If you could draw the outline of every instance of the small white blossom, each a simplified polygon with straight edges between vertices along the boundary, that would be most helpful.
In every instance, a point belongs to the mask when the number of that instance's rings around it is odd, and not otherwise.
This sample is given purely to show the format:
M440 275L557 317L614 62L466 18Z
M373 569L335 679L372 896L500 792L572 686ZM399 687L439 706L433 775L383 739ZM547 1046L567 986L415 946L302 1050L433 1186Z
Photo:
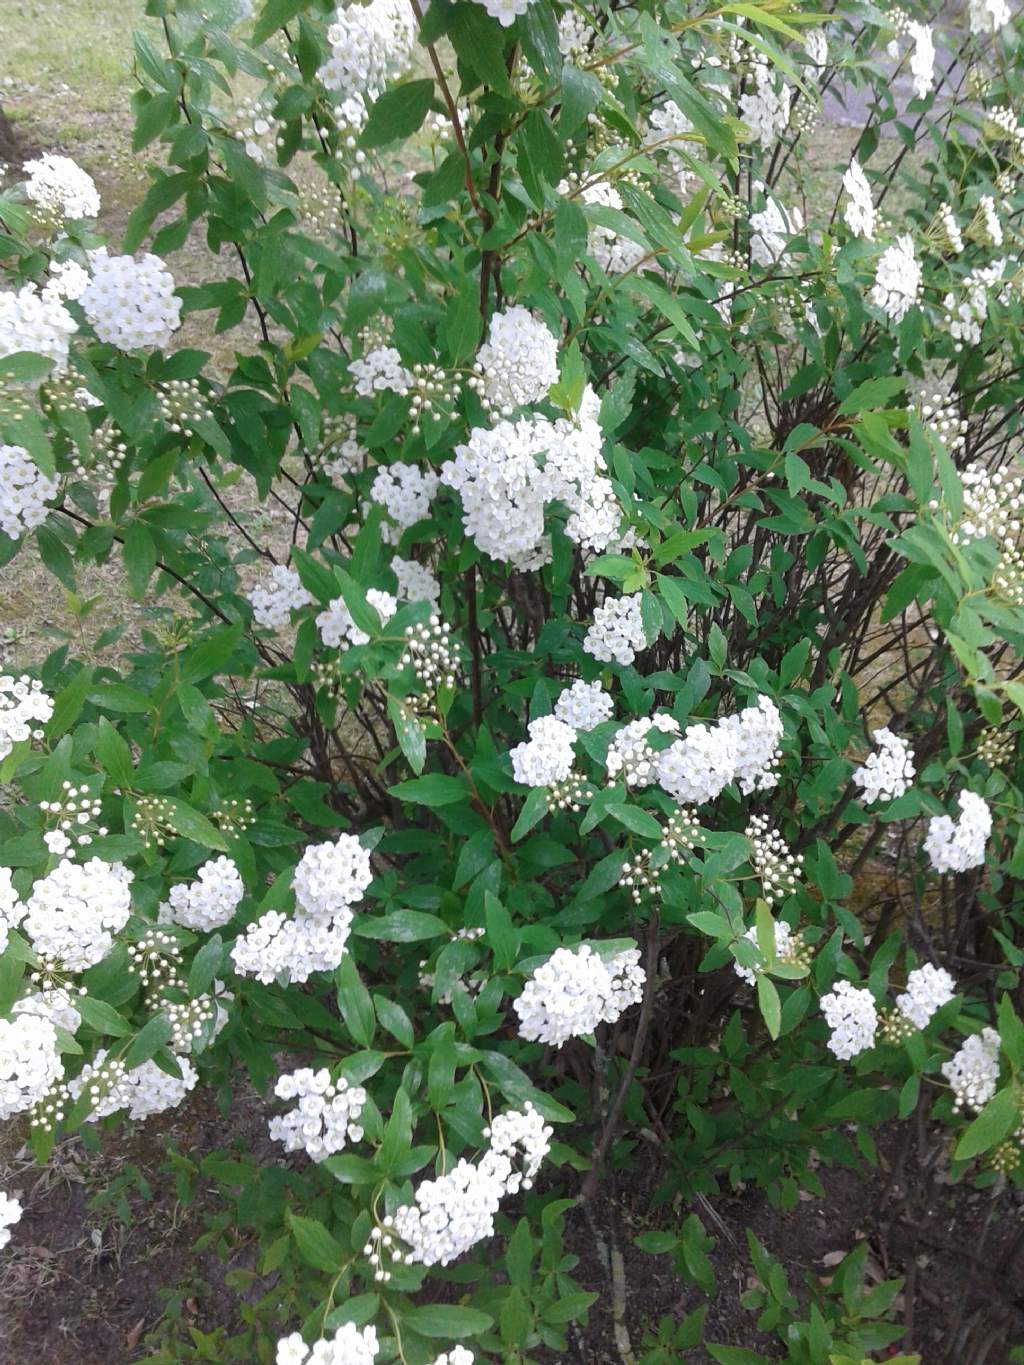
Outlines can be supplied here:
M510 27L520 15L525 14L534 0L475 0L484 7L487 13L504 27Z
M337 92L341 101L356 94L374 100L382 93L389 79L402 74L411 63L417 42L416 14L406 0L372 0L367 4L351 3L339 5L326 36L332 53L318 74L327 90Z
M325 646L345 650L351 645L363 645L368 643L371 637L355 624L351 614L343 598L339 597L330 603L326 609L317 615L316 623ZM377 611L383 627L397 612L397 600L390 594L381 590L369 589L366 593L366 602Z
M312 603L313 598L303 585L297 572L281 564L275 564L271 568L268 575L250 590L247 596L253 610L253 617L257 626L278 631L289 623L293 611L299 610Z
M944 1005L954 998L956 988L954 980L948 971L928 963L911 971L908 976L906 991L897 996L896 1003L899 1013L918 1029L924 1029L934 1014Z
M912 752L907 742L886 727L873 730L873 738L878 750L870 754L863 765L854 770L852 777L853 782L862 788L864 803L870 805L882 799L898 799L908 790L915 774Z
M428 568L413 560L406 560L396 555L390 560L390 568L395 574L398 581L398 598L408 602L427 602L435 605L440 596L440 585L436 577Z
M24 929L37 955L44 957L66 971L82 971L104 959L113 948L113 936L127 925L131 909L131 889L134 873L119 863L109 863L93 858L81 865L65 858L50 872L34 884L26 906Z
M610 718L614 711L614 702L598 680L588 683L578 678L571 686L563 690L555 703L554 716L578 732L587 732Z
M22 1206L18 1200L0 1190L0 1250L6 1247L11 1239L10 1228L17 1224L21 1219L23 1212Z
M820 1004L827 1023L832 1032L827 1046L839 1060L848 1060L874 1045L878 1019L874 998L869 990L855 988L848 980L839 980L834 985L833 991L821 997Z
M0 1121L31 1110L64 1074L54 1025L50 1020L36 1013L22 1013L9 1020L0 1019Z
M595 609L593 624L589 627L583 642L583 649L599 661L630 665L638 652L646 646L639 594L618 598L608 598Z
M398 351L392 347L380 347L369 352L363 358L350 361L349 369L356 382L356 391L359 396L370 397L380 392L387 391L402 395L407 393L412 383L412 375L403 365Z
M864 172L856 158L853 158L843 178L842 184L847 196L843 212L844 219L851 231L857 236L870 240L874 239L876 224L876 218L870 186Z
M12 751L14 745L33 738L41 738L43 733L39 726L50 720L53 713L53 699L43 690L40 682L25 675L18 678L3 673L0 677L0 761Z
M70 220L93 218L100 213L100 199L94 180L70 158L52 153L45 153L39 158L26 162L23 169L29 174L25 187L26 196L46 217L58 225Z
M956 822L948 815L935 816L929 822L929 829L923 846L935 871L941 873L966 871L984 864L986 843L992 827L991 811L983 798L969 791L963 791L957 796L961 814Z
M970 31L973 35L984 36L997 34L1010 23L1012 16L1011 8L1007 0L968 0L968 11Z
M942 1064L941 1072L949 1082L954 1094L954 1109L981 1110L994 1095L998 1084L1000 1036L995 1029L986 1026L980 1033L968 1037L952 1059Z
M505 415L520 406L541 401L558 378L558 342L545 323L524 307L516 305L492 316L487 341L481 346L477 356L477 366L482 382L482 396L490 407Z
M875 282L870 292L870 302L884 312L893 323L899 323L918 299L922 276L921 267L915 255L913 239L908 235L902 235L882 253L877 266Z
M272 1117L269 1122L269 1137L283 1143L287 1152L302 1150L316 1163L344 1149L348 1142L359 1142L364 1134L358 1121L366 1100L366 1091L360 1087L349 1085L342 1077L333 1082L328 1069L301 1068L280 1076L275 1086L277 1099L298 1101L286 1115Z
M546 963L534 971L513 1006L520 1019L519 1032L521 1037L559 1047L571 1038L590 1035L601 1022L614 1023L626 1008L641 1001L646 974L639 964L640 951L633 949L619 954L606 963L589 945L584 944L574 950L559 947Z
M203 864L200 868L196 879L188 885L180 884L171 888L168 899L168 917L170 921L195 931L210 932L225 925L231 921L244 895L244 886L236 864L228 857L222 855Z
M40 294L34 284L26 284L18 290L0 290L0 359L19 352L28 352L41 355L53 361L58 372L67 366L70 337L78 331L78 325L61 300L52 294Z
M528 726L529 740L513 748L510 753L515 781L533 787L548 787L567 778L571 772L574 759L573 745L576 739L576 730L551 715L535 719Z
M79 300L98 338L123 350L166 346L180 324L181 299L174 293L175 283L163 260L152 254L145 254L138 262L130 255L110 257L105 247L88 253L92 279Z

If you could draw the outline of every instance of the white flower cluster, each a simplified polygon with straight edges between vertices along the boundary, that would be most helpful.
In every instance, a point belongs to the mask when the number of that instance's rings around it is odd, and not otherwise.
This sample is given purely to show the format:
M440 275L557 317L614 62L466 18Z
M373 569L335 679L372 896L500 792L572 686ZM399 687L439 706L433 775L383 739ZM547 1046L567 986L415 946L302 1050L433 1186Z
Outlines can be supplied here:
M646 644L641 611L641 597L637 594L616 598L609 598L595 608L593 624L587 630L583 643L583 650L601 662L615 662L625 666L631 664Z
M667 99L650 112L648 127L644 132L644 146L664 148L667 144L666 159L675 182L673 187L681 196L693 175L689 165L671 145L682 140L694 131L692 123L674 100Z
M436 604L440 596L440 585L436 577L428 568L414 560L407 560L397 555L390 560L390 567L398 581L398 598L409 603L424 602Z
M49 279L42 289L43 298L50 301L78 300L88 285L90 277L87 270L74 260L61 261L51 260L48 269ZM92 399L90 406L96 406L96 400Z
M181 300L174 292L175 282L161 258L147 252L138 262L131 255L109 256L106 247L90 252L89 259L92 278L79 300L99 340L125 350L146 347L160 348L167 345L180 323Z
M664 790L682 804L698 804L714 799L733 781L737 781L744 795L776 786L783 726L780 713L771 699L761 695L756 705L720 719L714 726L702 722L689 726L682 737L657 756L657 780Z
M977 1111L984 1107L996 1092L999 1075L999 1053L1001 1041L999 1033L990 1027L985 1027L980 1033L968 1037L952 1059L942 1064L940 1070L950 1084L954 1094L954 1109Z
M113 948L113 936L127 925L131 910L131 889L134 873L119 862L108 863L94 857L81 865L64 857L53 870L35 883L27 903L24 928L37 955L65 971L82 971L102 961Z
M67 988L52 984L42 990L33 992L15 1002L12 1011L13 1015L26 1014L35 1014L47 1019L57 1028L61 1028L72 1035L76 1033L81 1023L81 1014L72 1002L73 997Z
M359 396L371 397L380 392L389 391L403 396L408 392L412 381L412 375L403 365L398 351L392 347L380 347L369 351L364 357L350 361L349 370L356 382L356 392Z
M774 197L767 196L764 209L750 215L749 222L751 230L750 248L753 261L761 267L770 267L782 261L790 238L802 231L804 225L802 213L796 205L786 210Z
M492 410L507 416L517 407L541 401L558 378L558 341L545 324L524 307L517 305L493 315L486 342L479 349L476 368L481 378L481 391L484 402Z
M912 20L908 26L908 32L914 44L910 57L910 67L914 91L917 98L922 99L931 91L934 83L935 49L931 26Z
M1011 21L1012 12L1007 0L968 0L968 12L970 32L975 36L996 35Z
M504 27L510 27L520 15L525 14L534 0L475 0L484 7L487 13Z
M984 864L986 843L992 827L991 811L983 798L969 791L963 791L957 796L961 814L956 822L948 815L935 816L929 822L929 829L923 846L934 870L940 873L962 872Z
M915 255L913 239L908 235L902 235L882 253L877 265L875 280L869 295L871 303L877 307L894 323L900 323L918 299L922 278L921 267Z
M358 1120L366 1101L366 1090L348 1084L343 1077L333 1083L328 1069L301 1068L280 1076L275 1086L275 1095L281 1100L297 1100L297 1105L285 1115L272 1117L268 1122L270 1138L285 1143L286 1152L304 1150L313 1161L318 1163L343 1149L348 1141L357 1142L364 1136Z
M572 770L574 758L573 745L576 739L576 730L549 714L532 721L528 726L529 740L513 748L510 753L515 781L531 787L548 787L567 778Z
M409 1247L405 1262L445 1266L478 1242L494 1234L494 1218L504 1197L528 1186L549 1148L551 1131L529 1102L523 1110L498 1116L490 1129L491 1145L476 1165L462 1158L448 1174L421 1183L415 1193L415 1203L401 1207L384 1222Z
M759 55L754 58L753 75L755 85L740 96L739 104L741 117L750 127L754 140L769 149L788 125L793 92L781 79L777 84L771 67L765 58Z
M368 853L353 835L341 834L335 842L308 846L294 872L293 883L296 899L296 912L292 919L277 911L265 911L236 941L231 952L236 972L269 984L286 971L293 983L303 983L314 971L335 970L344 956L352 920L352 906L360 900L373 877Z
M0 761L9 754L15 744L33 738L42 738L42 732L37 725L50 721L53 713L53 702L50 696L42 690L41 683L24 675L18 678L3 673L0 677Z
M11 1239L10 1229L20 1221L23 1211L22 1206L18 1200L0 1190L0 1250L6 1247Z
M674 717L665 713L658 713L650 717L636 719L620 727L611 741L605 761L607 775L612 782L621 777L627 786L639 790L647 787L655 780L658 754L647 740L652 730L665 734L676 734L681 727Z
M396 543L404 530L429 516L431 502L437 492L440 481L435 472L405 463L395 463L378 469L370 493L371 499L384 507L395 526L384 524L381 529L383 537L387 543Z
M520 1020L519 1033L523 1038L560 1047L571 1038L591 1034L601 1022L614 1023L627 1008L641 1000L646 974L639 964L640 952L634 949L618 954L606 963L589 945L583 944L574 950L559 948L528 980L513 1006Z
M911 971L908 976L906 991L896 997L896 1006L902 1016L919 1029L924 1029L937 1010L954 998L956 991L955 981L948 971L929 963Z
M63 1070L54 1023L37 1013L22 1013L9 1020L0 1019L0 1121L31 1110L61 1078Z
M293 1333L278 1342L274 1365L372 1365L379 1350L379 1344L375 1327L371 1324L359 1330L351 1321L339 1327L332 1338L325 1338L318 1341L311 1347L306 1346L300 1333Z
M848 1060L874 1045L878 1019L874 998L869 990L856 988L848 980L839 980L834 985L833 991L821 997L820 1004L827 1023L832 1032L827 1046L839 1060Z
M614 711L614 704L611 697L605 690L599 680L588 683L578 678L571 686L563 690L557 699L554 708L555 717L578 732L588 732L611 717Z
M851 161L842 181L843 187L848 197L844 207L843 214L846 224L855 235L870 241L874 239L876 227L876 216L870 187L865 174L855 156Z
M797 960L803 952L803 942L799 935L794 935L790 925L782 920L776 920L773 925L774 937L774 951L776 959L782 962L792 962ZM755 982L755 971L734 960L733 966L736 975L749 985L753 986ZM755 925L746 931L744 938L757 945L757 930Z
M1005 260L999 260L988 266L973 268L963 281L963 292L959 295L951 291L944 296L943 305L946 315L946 321L956 352L961 352L965 346L977 345L981 341L983 328L988 316L990 296L1003 277L1005 266ZM1000 298L1005 293L1005 289L996 291L996 297Z
M204 863L199 869L197 878L189 884L175 885L169 890L167 908L169 921L192 930L202 932L210 932L229 923L244 895L244 886L237 866L231 858L221 855Z
M382 92L388 80L406 70L411 62L417 39L415 12L405 0L371 0L368 4L352 3L338 7L326 34L332 54L318 74L327 90L339 92L342 97L361 96L373 101Z
M100 211L100 199L94 180L69 157L45 152L40 158L26 162L23 169L29 174L25 186L26 196L49 220L58 225L68 220L76 220L96 217Z
M44 475L23 446L0 444L0 530L11 540L18 540L26 533L44 522L49 512L46 502L56 497L59 489L59 478Z
M915 775L913 754L907 742L886 727L873 730L873 738L878 750L870 754L863 765L854 770L851 780L862 789L864 803L870 805L882 799L897 799L906 793Z
M281 564L275 564L271 568L268 575L250 590L246 595L252 607L255 624L260 627L277 631L290 623L292 612L303 608L312 602L312 597L303 585L297 572Z
M78 330L77 323L57 296L46 293L40 294L34 284L26 284L18 290L0 290L0 359L19 352L29 352L41 355L53 361L57 371L63 370L67 364L70 337Z
M351 645L363 645L369 642L371 636L355 625L353 618L343 598L333 600L326 609L317 615L316 622L324 645L329 648L347 649ZM366 591L366 602L375 609L383 626L394 616L397 610L397 600L389 593L375 588Z
M8 942L10 929L17 927L24 915L25 908L13 885L11 869L0 867L0 955L4 952Z
M179 1106L198 1082L198 1073L188 1057L179 1054L176 1061L181 1073L178 1078L163 1070L151 1058L132 1070L126 1070L121 1063L109 1066L107 1050L101 1048L95 1056L67 1086L76 1100L87 1087L94 1086L95 1101L89 1115L90 1121L95 1121L127 1108L129 1119L141 1121Z

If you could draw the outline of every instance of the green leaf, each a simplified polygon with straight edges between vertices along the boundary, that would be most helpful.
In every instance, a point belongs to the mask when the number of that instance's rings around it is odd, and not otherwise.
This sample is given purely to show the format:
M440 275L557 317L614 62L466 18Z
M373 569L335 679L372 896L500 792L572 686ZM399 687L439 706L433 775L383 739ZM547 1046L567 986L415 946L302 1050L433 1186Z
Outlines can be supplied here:
M227 961L228 952L219 934L214 934L197 952L190 967L187 983L189 995L194 998L205 993Z
M651 813L639 807L622 803L611 803L606 808L607 812L621 824L634 833L650 839L661 840L663 833L662 825Z
M494 957L495 965L499 971L506 971L513 966L519 953L520 935L515 929L508 911L498 898L489 892L484 892L484 899L486 930L486 939Z
M164 797L164 817L172 829L181 836L201 846L223 852L227 852L227 844L222 834L210 821L207 817L194 809L181 799L174 797Z
M166 1014L158 1014L151 1018L138 1034L123 1057L124 1064L128 1070L132 1070L153 1057L172 1037L172 1025Z
M252 41L254 45L262 44L277 31L289 23L298 15L307 9L310 0L267 0L253 28Z
M451 1338L456 1340L479 1335L489 1330L493 1323L493 1318L481 1311L465 1306L441 1304L430 1304L404 1310L401 1315L401 1321L420 1335L433 1338Z
M548 814L548 792L546 788L534 788L529 793L511 832L511 839L513 843L518 842Z
M332 1274L337 1273L346 1259L344 1250L341 1245L320 1221L296 1214L290 1209L285 1208L286 1221L302 1257L313 1268Z
M380 916L361 916L354 925L353 932L360 937L399 943L412 943L451 934L448 925L436 915L408 909L399 909Z
M375 1018L372 1000L359 974L358 969L351 955L346 954L335 974L338 1006L347 1028L355 1041L364 1048L369 1048L372 1044L375 1025Z
M130 747L107 717L101 717L98 723L94 754L100 765L116 787L123 789L131 788L133 775L133 767Z
M389 794L407 802L433 808L449 805L468 800L468 788L462 778L439 774L433 774L402 782L389 789Z
M599 1296L595 1291L578 1291L562 1297L541 1312L543 1322L555 1324L566 1324L582 1317Z
M92 685L93 668L82 668L72 681L56 696L52 718L45 728L51 743L55 742L70 730L81 713Z
M452 10L448 26L448 35L460 60L483 82L503 94L510 95L511 89L504 58L505 32L477 3L460 4Z
M431 78L406 82L385 91L373 104L360 138L361 146L368 148L380 147L402 138L407 138L417 131L422 124L429 110L434 90L434 82Z
M1020 1101L1016 1085L1007 1085L997 1092L967 1128L959 1140L955 1152L956 1161L965 1161L998 1145L1014 1130L1021 1120Z
M781 1005L777 989L773 981L762 972L757 972L756 977L757 993L759 1006L767 1028L772 1039L778 1039L781 1025Z
M117 1037L129 1036L132 1032L132 1027L122 1015L105 1001L88 996L80 996L75 999L74 1006L86 1024L99 1034Z

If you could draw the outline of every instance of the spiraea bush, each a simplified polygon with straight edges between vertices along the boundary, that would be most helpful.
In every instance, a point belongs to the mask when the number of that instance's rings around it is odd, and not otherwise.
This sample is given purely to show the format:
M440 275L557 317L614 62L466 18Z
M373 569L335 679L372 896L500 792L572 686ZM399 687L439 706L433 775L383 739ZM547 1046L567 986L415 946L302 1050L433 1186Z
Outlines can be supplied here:
M237 1335L193 1333L162 1358L334 1364L556 1360L595 1297L575 1283L562 1239L569 1209L599 1221L603 1172L657 1159L665 1192L689 1199L746 1184L788 1209L831 1163L872 1163L880 1125L929 1119L958 1179L1019 1184L1024 1115L1024 857L1019 740L1023 699L1024 133L1019 33L1003 0L974 0L951 16L842 1L826 16L777 0L709 7L526 0L264 0L148 0L165 44L136 38L135 149L150 157L150 185L119 245L100 240L93 180L66 157L44 154L8 175L0 200L0 549L7 565L30 547L68 590L81 564L121 562L125 592L146 605L130 647L99 614L98 652L57 648L32 675L0 678L0 1118L25 1126L41 1163L60 1135L165 1113L198 1086L259 1092L275 1156L213 1154L180 1175L222 1181L226 1236L257 1240L263 1286ZM901 1338L887 1315L899 1283L862 1298L856 1253L808 1324L753 1239L758 1289L744 1297L794 1361L856 1360ZM706 1288L705 1235L693 1217L640 1240ZM867 113L840 153L813 133L824 104ZM664 1326L648 1360L678 1360L700 1337L700 1317ZM175 254L188 242L206 247L201 284L176 282ZM2 1195L0 1237L16 1240L19 1203Z

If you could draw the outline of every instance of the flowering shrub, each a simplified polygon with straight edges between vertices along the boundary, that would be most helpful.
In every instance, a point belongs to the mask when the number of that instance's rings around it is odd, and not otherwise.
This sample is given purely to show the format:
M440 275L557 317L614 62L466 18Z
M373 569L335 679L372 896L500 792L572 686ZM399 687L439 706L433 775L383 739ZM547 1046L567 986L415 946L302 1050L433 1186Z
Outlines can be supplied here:
M839 4L826 19L781 0L707 10L520 0L265 1L253 17L233 0L148 0L167 45L137 37L136 147L152 153L151 183L117 255L96 234L96 186L74 162L46 153L0 193L0 546L5 564L29 544L68 588L80 563L121 561L126 593L149 604L138 644L111 663L112 628L83 659L61 646L33 677L0 677L0 775L12 795L0 816L0 1118L28 1125L37 1156L84 1123L161 1115L200 1085L256 1087L276 1153L206 1162L273 1285L217 1359L455 1365L558 1354L596 1296L578 1288L561 1237L573 1200L591 1217L608 1166L632 1167L653 1143L667 1188L690 1196L751 1182L788 1208L822 1163L873 1160L873 1128L914 1115L940 1123L958 1176L1020 1181L1024 836L1018 753L1024 611L1021 487L1024 154L1018 33L1002 0L972 3L943 37L922 13ZM817 1349L864 1354L903 1335L854 1311L862 1262L843 1278L849 1312L822 1319ZM818 167L812 130L825 100L871 104L843 164ZM174 254L200 234L209 248L203 284L177 282ZM694 1272L702 1231L640 1239ZM754 1238L755 1309L782 1293ZM0 1193L0 1245L18 1236L19 1201ZM805 1339L783 1295L788 1344Z

